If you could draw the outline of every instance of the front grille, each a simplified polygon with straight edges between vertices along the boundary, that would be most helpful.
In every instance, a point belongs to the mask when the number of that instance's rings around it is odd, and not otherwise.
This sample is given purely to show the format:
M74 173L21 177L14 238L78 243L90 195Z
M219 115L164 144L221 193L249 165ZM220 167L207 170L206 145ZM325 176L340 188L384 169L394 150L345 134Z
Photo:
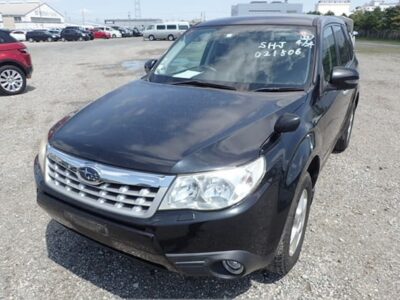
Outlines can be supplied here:
M46 182L50 187L74 200L96 207L100 209L113 212L119 214L140 218L149 218L156 212L168 188L174 179L172 176L155 175L107 166L102 164L84 160L68 155L48 146L47 152L46 169ZM93 183L86 181L81 174L81 169L89 167L97 172L100 178L99 182Z

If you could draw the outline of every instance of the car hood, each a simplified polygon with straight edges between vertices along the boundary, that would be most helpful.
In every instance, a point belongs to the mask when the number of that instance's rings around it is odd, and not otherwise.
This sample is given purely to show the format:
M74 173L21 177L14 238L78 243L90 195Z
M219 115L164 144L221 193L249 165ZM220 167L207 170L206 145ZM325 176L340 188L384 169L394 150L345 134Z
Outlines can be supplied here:
M248 93L187 86L179 86L151 83L143 80L139 80L124 86L96 101L76 114L51 137L50 144L61 151L89 160L129 169L166 174L174 174L198 172L240 165L258 157L261 146L272 133L277 119L283 112L295 110L304 101L305 92L275 93Z

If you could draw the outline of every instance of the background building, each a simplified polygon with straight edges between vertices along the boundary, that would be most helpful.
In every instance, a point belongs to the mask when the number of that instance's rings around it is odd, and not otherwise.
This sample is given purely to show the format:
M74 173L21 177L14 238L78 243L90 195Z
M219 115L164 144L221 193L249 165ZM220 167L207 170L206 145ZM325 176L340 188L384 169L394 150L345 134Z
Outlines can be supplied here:
M287 1L273 1L269 3L266 1L253 1L249 3L245 4L238 4L232 6L232 11L231 15L234 16L262 15L272 13L303 13L303 3L290 3L286 0Z
M18 2L0 2L0 13L2 16L1 27L9 29L29 29L52 28L59 28L64 27L64 16L47 4L36 1L33 2L22 1Z
M133 28L137 28L141 30L145 28L150 25L151 25L164 22L160 19L106 19L104 24L111 26L119 26Z
M381 1L372 1L368 3L356 8L356 10L367 11L371 12L375 10L376 8L380 8L383 11L389 8L397 6L400 6L400 0L399 2L393 1L389 2Z
M336 16L340 16L344 14L348 16L351 14L351 4L350 0L320 0L316 5L315 11L322 13L320 14L325 14L329 12L333 12Z

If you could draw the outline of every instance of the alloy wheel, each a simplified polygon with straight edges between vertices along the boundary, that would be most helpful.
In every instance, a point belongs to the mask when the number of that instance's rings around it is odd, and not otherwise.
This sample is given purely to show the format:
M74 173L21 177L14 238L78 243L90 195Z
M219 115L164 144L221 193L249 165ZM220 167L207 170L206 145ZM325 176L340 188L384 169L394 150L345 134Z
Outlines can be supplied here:
M298 249L303 233L305 225L307 212L308 202L308 192L305 188L301 195L298 205L296 209L295 216L292 227L290 238L289 252L289 256L293 256Z
M10 69L5 69L0 75L0 84L5 91L12 93L16 93L20 91L22 89L23 85L23 80L22 75L18 72L14 70Z

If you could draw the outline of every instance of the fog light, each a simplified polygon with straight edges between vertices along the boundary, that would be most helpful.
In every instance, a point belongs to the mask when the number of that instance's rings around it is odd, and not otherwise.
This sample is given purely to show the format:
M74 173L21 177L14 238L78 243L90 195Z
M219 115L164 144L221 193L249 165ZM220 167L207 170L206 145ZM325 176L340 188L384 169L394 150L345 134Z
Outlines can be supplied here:
M222 263L225 269L230 273L234 275L239 275L243 273L244 271L244 267L240 262L232 260L223 260Z

